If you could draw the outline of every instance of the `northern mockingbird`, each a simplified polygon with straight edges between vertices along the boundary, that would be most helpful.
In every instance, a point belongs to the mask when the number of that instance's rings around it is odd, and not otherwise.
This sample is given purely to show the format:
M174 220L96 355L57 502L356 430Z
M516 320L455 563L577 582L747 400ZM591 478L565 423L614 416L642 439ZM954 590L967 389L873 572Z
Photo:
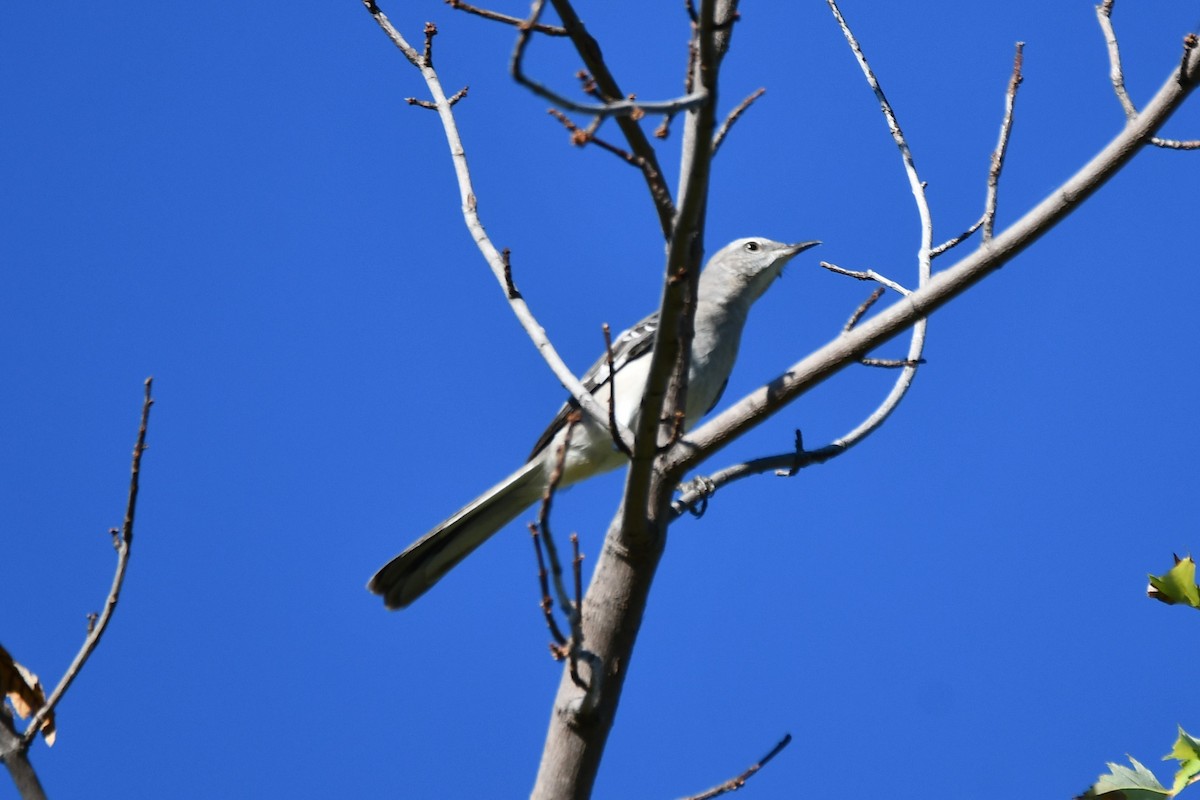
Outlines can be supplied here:
M378 571L367 584L370 591L382 595L388 609L404 608L424 593L458 563L542 496L567 431L566 418L576 406L573 400L564 405L538 441L527 463L420 538ZM714 407L723 392L735 360L749 309L795 255L820 243L813 241L790 244L755 237L736 240L716 253L707 263L699 278L685 413L686 428ZM623 333L613 343L613 376L609 375L607 354L597 361L580 381L604 409L612 402L616 420L632 430L646 384L658 322L657 312ZM586 415L572 429L560 486L566 486L617 467L628 459L614 445L611 431Z

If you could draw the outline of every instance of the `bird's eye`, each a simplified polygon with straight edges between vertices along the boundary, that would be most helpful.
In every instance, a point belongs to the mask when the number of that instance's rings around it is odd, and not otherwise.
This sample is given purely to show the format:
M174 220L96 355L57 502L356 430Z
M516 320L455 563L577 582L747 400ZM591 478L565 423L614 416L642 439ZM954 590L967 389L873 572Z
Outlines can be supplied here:
M744 249L749 252L758 252L760 248L759 242L754 241L750 241L744 244Z

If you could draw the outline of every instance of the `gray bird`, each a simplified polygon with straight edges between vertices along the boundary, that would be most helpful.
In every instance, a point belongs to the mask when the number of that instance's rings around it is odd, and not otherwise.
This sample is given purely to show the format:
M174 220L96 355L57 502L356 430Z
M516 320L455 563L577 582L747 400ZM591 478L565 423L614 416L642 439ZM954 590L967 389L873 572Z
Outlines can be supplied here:
M475 549L542 497L567 430L567 417L577 406L572 400L563 406L537 442L527 463L424 535L385 565L370 579L367 589L382 596L389 610L411 604ZM820 243L815 241L787 244L757 237L738 239L715 253L702 271L698 286L684 426L688 427L715 407L726 385L734 363L748 312L795 255ZM607 354L598 360L580 381L603 408L608 409L615 384L614 416L623 425L633 430L647 379L658 320L656 312L623 333L613 342L613 375L609 374ZM586 415L572 429L560 486L566 486L618 467L628 459L614 445L610 431Z

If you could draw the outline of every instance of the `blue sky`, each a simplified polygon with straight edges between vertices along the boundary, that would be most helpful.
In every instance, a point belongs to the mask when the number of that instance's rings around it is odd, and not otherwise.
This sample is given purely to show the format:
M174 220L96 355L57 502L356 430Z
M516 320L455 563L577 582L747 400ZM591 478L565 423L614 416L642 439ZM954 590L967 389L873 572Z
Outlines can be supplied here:
M51 796L172 797L522 797L531 787L560 670L547 656L530 546L518 525L496 538L411 609L387 614L362 585L379 564L519 463L564 396L513 319L462 224L448 155L434 114L403 104L424 86L359 5L353 0L288 4L10 4L0 13L2 362L0 642L51 684L71 659L112 578L107 529L120 522L143 378L157 380L132 566L112 629L59 709L59 743L32 756ZM719 493L705 517L673 527L596 793L598 797L681 797L733 776L791 731L795 742L745 790L758 799L837 794L1071 797L1127 752L1158 770L1179 725L1200 731L1186 667L1200 656L1192 617L1144 598L1145 577L1196 546L1195 403L1197 155L1146 151L1080 211L1010 265L931 319L926 365L894 418L858 450L788 481L764 476ZM767 86L715 161L708 249L742 235L821 240L756 307L726 399L738 398L832 337L869 289L815 267L820 258L914 283L918 222L892 142L825 3L745 3L721 86L723 109ZM1092 3L846 3L844 8L898 112L929 190L939 240L953 236L979 216L1015 40L1026 41L1025 78L1001 196L1000 226L1035 204L1116 134L1122 124ZM539 101L504 76L512 32L432 2L383 6L414 40L426 18L440 25L436 62L448 87L472 87L458 111L486 226L512 254L519 286L569 363L582 371L602 348L601 322L623 328L654 307L661 275L661 238L638 173L596 149L574 149ZM579 6L625 89L649 99L678 94L688 27L680 3ZM836 376L717 457L711 467L787 448L798 426L813 446L844 433L880 401L892 376L862 367ZM1200 22L1194 3L1144 2L1117 4L1130 95L1144 103L1179 59L1181 36ZM619 474L571 489L556 505L557 530L578 530L592 563L620 490ZM547 82L570 90L577 64L563 43L537 41L528 67ZM1200 137L1196 99L1164 133ZM675 180L679 126L660 158Z

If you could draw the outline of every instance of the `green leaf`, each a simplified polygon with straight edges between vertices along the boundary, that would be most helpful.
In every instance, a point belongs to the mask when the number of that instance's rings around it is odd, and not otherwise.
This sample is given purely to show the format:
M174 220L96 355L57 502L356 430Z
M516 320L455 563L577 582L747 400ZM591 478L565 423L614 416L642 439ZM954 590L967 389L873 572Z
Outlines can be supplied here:
M1097 782L1076 800L1106 798L1106 800L1162 800L1169 797L1173 794L1160 784L1154 775L1136 759L1129 757L1133 769L1117 764L1107 763L1111 773L1100 776Z
M1200 779L1200 741L1190 736L1180 726L1179 736L1174 744L1172 752L1162 758L1164 760L1175 759L1180 762L1180 767L1176 774L1172 789L1172 794L1176 794L1190 784Z
M1176 558L1176 563L1169 572L1162 576L1149 575L1148 596L1152 598L1168 604L1182 603L1200 609L1200 590L1195 581L1196 562L1190 556L1182 559Z

